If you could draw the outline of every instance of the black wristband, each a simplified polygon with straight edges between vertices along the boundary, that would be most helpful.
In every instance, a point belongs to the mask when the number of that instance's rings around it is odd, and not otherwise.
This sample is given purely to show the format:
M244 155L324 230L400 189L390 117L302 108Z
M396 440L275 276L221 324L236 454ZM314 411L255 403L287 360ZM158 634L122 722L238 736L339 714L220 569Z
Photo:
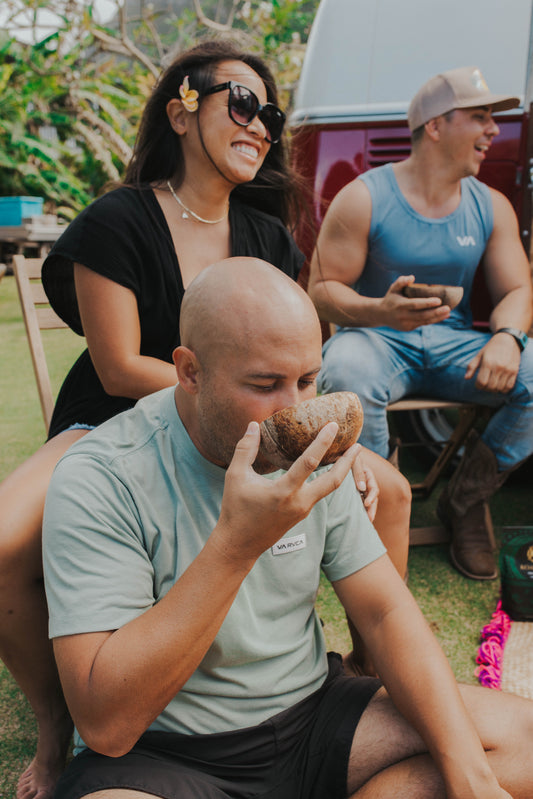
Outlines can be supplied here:
M493 335L503 332L509 334L514 338L518 345L521 352L524 350L528 343L529 339L526 333L516 328L502 327L495 331L494 331Z

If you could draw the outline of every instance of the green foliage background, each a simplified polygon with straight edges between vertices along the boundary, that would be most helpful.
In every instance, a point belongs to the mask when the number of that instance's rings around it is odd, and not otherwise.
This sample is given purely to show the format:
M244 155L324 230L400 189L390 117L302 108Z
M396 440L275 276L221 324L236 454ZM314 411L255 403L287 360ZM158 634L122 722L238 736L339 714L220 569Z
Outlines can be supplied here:
M290 105L318 0L212 0L201 5L199 0L168 0L165 9L152 3L135 15L127 2L106 26L97 23L93 1L77 0L4 0L11 12L0 34L0 95L3 99L0 120L0 196L25 195L45 197L45 211L70 219L100 193L108 182L119 180L128 161L142 109L159 72L173 53L190 46L200 37L229 36L251 51L260 52L269 62L279 80L285 105ZM22 12L31 23L44 8L56 13L57 30L32 44L22 43L17 34L17 24Z

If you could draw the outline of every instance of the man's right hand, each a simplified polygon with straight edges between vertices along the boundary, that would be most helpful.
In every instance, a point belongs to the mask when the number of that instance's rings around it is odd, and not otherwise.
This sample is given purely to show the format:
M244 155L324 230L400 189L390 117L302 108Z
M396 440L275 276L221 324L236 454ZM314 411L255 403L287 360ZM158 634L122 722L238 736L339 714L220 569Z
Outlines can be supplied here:
M219 520L211 536L210 542L216 545L223 556L230 558L234 564L240 562L246 568L251 568L260 555L279 540L287 531L306 517L317 502L339 487L350 470L360 448L360 444L354 444L337 461L314 480L306 482L334 440L339 426L333 421L324 426L315 439L288 471L275 480L259 475L252 467L257 456L260 440L259 424L251 422L244 436L238 443L226 474L224 491Z
M410 331L422 326L441 322L448 318L451 312L449 306L443 306L439 297L419 298L408 298L403 295L403 289L415 281L415 276L400 276L393 282L384 296L381 303L380 312L382 319L380 323L401 331Z

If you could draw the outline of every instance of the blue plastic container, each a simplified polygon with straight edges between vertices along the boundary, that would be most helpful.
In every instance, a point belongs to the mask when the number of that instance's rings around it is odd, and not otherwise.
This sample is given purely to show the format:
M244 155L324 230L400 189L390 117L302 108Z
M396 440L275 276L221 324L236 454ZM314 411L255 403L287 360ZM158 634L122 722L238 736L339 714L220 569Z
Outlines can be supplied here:
M38 197L16 196L11 197L0 197L0 226L18 226L22 225L23 220L30 217L42 215L43 211L43 198Z

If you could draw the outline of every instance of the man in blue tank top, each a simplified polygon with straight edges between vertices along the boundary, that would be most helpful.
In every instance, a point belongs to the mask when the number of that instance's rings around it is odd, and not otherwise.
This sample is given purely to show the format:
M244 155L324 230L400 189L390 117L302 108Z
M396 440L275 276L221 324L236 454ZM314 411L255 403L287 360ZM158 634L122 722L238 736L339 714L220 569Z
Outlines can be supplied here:
M481 437L471 434L464 456L438 504L438 514L452 533L451 558L457 569L472 579L494 579L497 574L488 500L510 473L533 452L533 350L526 334L532 322L532 287L529 265L519 237L517 219L508 199L475 178L499 129L491 114L518 106L518 98L491 94L479 69L466 66L437 75L422 86L409 105L408 120L412 135L412 153L405 161L373 169L347 184L335 197L324 219L311 265L309 291L322 319L335 323L339 331L325 344L320 386L323 392L350 390L359 393L366 416L361 442L385 457L390 456L386 406L410 394L488 405L495 411ZM490 317L490 332L473 331L470 301L475 271L482 257L488 286L494 307ZM461 285L464 298L453 310L438 298L406 298L403 290L412 283Z

